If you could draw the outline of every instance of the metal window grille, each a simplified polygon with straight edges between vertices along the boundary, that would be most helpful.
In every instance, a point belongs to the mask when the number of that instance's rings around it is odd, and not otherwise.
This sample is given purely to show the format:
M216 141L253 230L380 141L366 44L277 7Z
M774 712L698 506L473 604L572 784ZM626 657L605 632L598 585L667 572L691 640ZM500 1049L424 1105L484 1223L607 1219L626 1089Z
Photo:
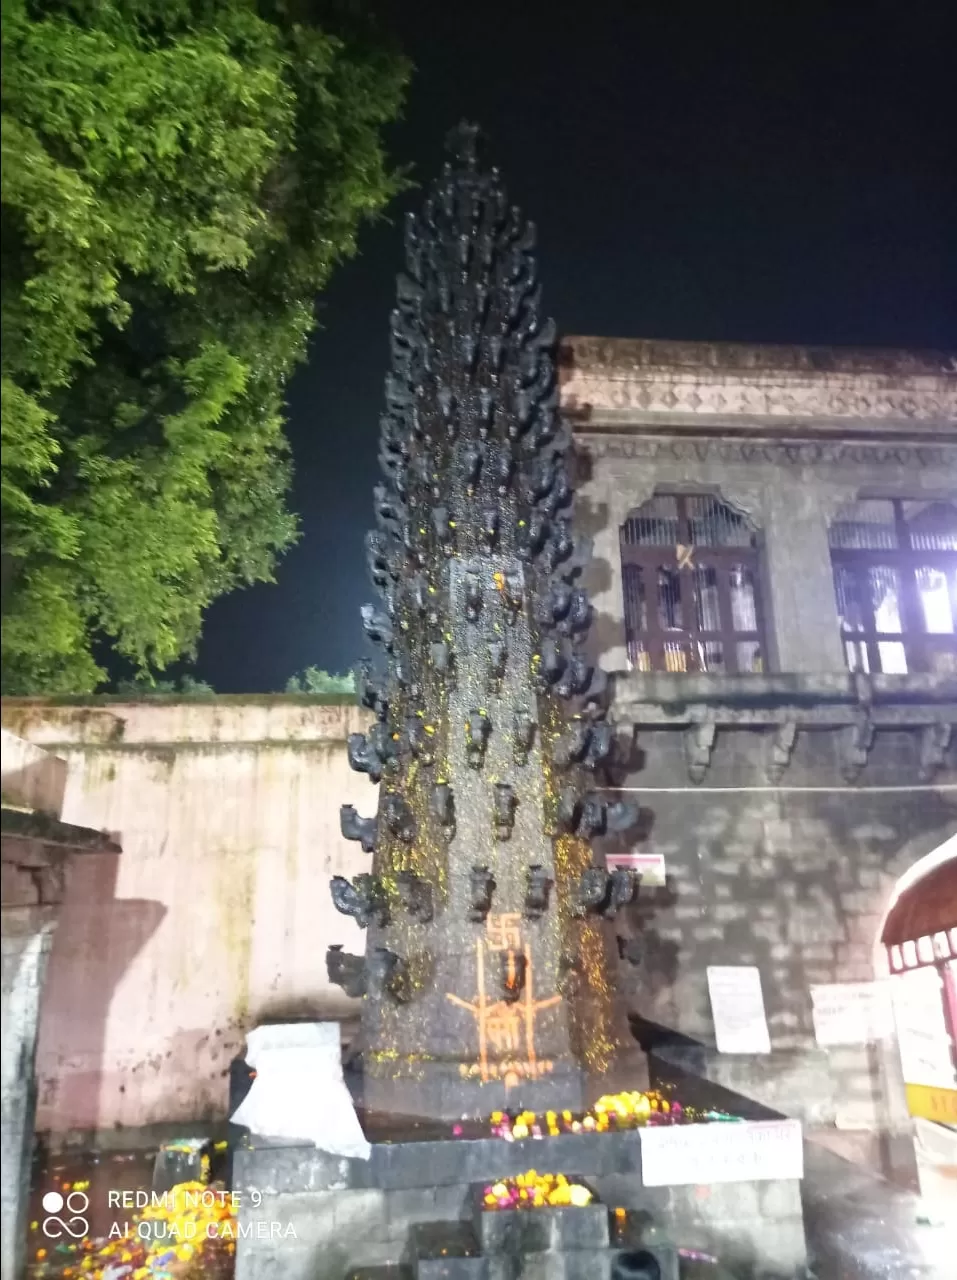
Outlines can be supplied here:
M626 641L629 662L636 670L747 672L764 671L766 649L759 588L759 549L757 532L744 516L713 495L657 495L629 514L620 530Z
M950 503L895 499L868 499L844 505L838 512L829 530L834 587L847 665L851 671L894 673L917 672L957 672L957 509Z

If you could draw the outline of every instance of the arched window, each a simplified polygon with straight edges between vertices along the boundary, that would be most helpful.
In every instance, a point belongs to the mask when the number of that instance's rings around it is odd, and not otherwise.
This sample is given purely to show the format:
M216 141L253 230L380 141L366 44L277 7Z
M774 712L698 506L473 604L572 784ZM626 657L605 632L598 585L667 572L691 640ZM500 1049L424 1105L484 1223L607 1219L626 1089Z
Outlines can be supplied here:
M847 665L851 671L896 673L913 672L957 672L957 510L951 503L900 499L864 499L844 505L830 526L829 534L836 598Z
M629 662L637 670L741 672L759 672L766 669L764 631L759 593L759 560L758 533L744 515L711 494L657 495L629 514L620 530L626 639Z

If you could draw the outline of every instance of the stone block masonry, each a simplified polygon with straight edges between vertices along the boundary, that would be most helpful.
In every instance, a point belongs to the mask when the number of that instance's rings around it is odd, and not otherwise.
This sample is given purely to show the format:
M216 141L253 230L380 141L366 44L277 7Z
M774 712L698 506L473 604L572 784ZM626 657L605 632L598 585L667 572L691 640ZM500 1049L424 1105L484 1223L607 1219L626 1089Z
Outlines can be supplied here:
M99 832L59 821L59 784L65 776L63 762L7 733L4 737L4 804L2 810L2 900L0 904L2 947L2 1280L21 1275L26 1241L26 1217L33 1146L36 1088L34 1065L38 1024L52 942L62 906L66 873L72 859L119 853L118 847ZM46 802L47 809L29 807Z
M236 1151L234 1175L241 1235L235 1280L345 1280L361 1268L406 1263L420 1280L512 1280L519 1274L547 1280L609 1280L612 1259L619 1250L648 1249L660 1261L662 1280L677 1280L677 1245L715 1254L740 1280L799 1280L806 1266L800 1183L790 1179L705 1186L643 1187L639 1130L506 1142L499 1139L374 1143L370 1161L341 1160L309 1148L266 1143ZM585 1208L477 1212L483 1185L534 1168L574 1174L592 1188L599 1200ZM264 1216L277 1223L281 1233L293 1226L295 1239L256 1229ZM253 1207L252 1188L260 1192L260 1207Z
M574 426L584 474L577 517L580 528L594 537L594 557L588 582L596 607L602 666L613 672L627 666L619 531L630 513L657 492L718 493L761 529L766 574L761 593L769 608L772 669L783 672L845 672L826 528L841 504L868 492L953 500L957 487L957 381L953 356L946 354L630 340L568 336L561 342L561 405Z
M659 720L674 714L659 682L656 699L640 697L642 683L668 678L635 676L619 682L619 721L636 725L642 763L622 783L647 808L649 833L640 852L665 852L668 890L642 892L621 929L645 941L645 963L619 966L618 982L629 986L629 1005L646 1024L667 1029L676 1045L683 1035L700 1049L675 1048L675 1059L702 1076L784 1114L802 1119L809 1128L868 1131L891 1138L909 1128L894 1041L837 1048L820 1048L815 1040L810 989L812 985L869 981L881 976L880 928L898 877L957 833L957 774L950 759L931 785L920 785L917 737L892 732L853 785L846 784L835 767L833 735L825 728L799 731L787 772L778 786L766 781L762 729L739 724L718 733L704 786L687 781L680 725L663 727ZM705 976L708 966L754 964L759 968L771 1042L770 1055L718 1055ZM898 1159L902 1146L890 1140L883 1145ZM676 694L681 679L708 680L701 676L671 678ZM953 704L941 699L937 710L948 715ZM904 1168L883 1172L908 1177Z
M361 933L328 904L328 878L368 869L368 858L339 835L338 808L344 795L369 813L371 786L346 765L345 736L368 722L355 708L281 698L192 704L95 702L79 705L5 701L3 723L68 760L64 818L116 833L124 847L122 861L89 854L68 878L67 901L51 956L37 1057L40 1128L56 1133L225 1115L227 1069L249 1026L270 1015L348 1016L353 1005L329 986L322 954L330 941L361 948ZM781 787L767 786L762 728L718 730L708 776L700 787L688 782L680 726L647 726L648 707L670 713L679 692L691 707L720 677L620 677L613 712L620 723L636 729L645 766L621 778L649 814L648 835L636 848L665 856L669 889L641 891L638 906L619 920L618 933L642 935L643 963L617 966L631 1011L648 1021L714 1045L705 973L708 964L756 963L761 971L773 1051L769 1059L713 1060L706 1069L744 1093L817 1126L857 1119L837 1101L867 1085L885 1112L881 1126L900 1124L882 1054L848 1065L814 1044L809 987L814 982L866 981L874 976L875 935L898 876L957 830L953 765L919 790L893 790L917 784L918 746L903 734L879 748L853 788L841 781L828 731L800 731ZM90 1003L104 989L114 994L99 1012Z

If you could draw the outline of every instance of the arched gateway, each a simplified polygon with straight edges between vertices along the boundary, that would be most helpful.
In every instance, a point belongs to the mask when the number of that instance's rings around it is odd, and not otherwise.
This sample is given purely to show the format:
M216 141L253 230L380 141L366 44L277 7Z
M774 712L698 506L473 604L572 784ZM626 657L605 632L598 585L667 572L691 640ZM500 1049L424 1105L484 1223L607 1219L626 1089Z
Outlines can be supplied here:
M881 927L879 965L890 977L894 1016L907 1109L913 1119L916 1162L922 1192L932 1204L957 1198L957 835L920 860L899 879Z

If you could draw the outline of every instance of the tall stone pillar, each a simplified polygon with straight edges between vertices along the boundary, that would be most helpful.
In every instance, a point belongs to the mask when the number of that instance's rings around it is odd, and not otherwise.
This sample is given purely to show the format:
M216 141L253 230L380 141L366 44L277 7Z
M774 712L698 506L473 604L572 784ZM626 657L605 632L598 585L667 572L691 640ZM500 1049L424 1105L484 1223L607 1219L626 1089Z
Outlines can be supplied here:
M579 579L592 548L572 535L571 433L559 414L552 321L540 316L533 228L508 201L497 171L479 167L475 129L465 126L453 135L450 161L406 230L406 274L399 277L380 451L384 482L375 493L376 530L367 539L369 569L383 604L363 608L363 626L386 660L360 675L360 700L377 713L372 732L349 739L350 762L381 784L378 817L364 818L345 805L342 831L372 855L371 873L332 885L335 904L369 930L366 960L331 949L329 975L353 993L364 992L361 1035L367 1109L433 1117L482 1116L502 1106L543 1109L581 1106L589 1077L604 1078L621 1045L624 1019L614 996L615 945L611 920L636 890L631 872L608 873L589 842L634 824L636 807L603 797L604 770L614 747L605 714L606 679L582 646L594 613Z

